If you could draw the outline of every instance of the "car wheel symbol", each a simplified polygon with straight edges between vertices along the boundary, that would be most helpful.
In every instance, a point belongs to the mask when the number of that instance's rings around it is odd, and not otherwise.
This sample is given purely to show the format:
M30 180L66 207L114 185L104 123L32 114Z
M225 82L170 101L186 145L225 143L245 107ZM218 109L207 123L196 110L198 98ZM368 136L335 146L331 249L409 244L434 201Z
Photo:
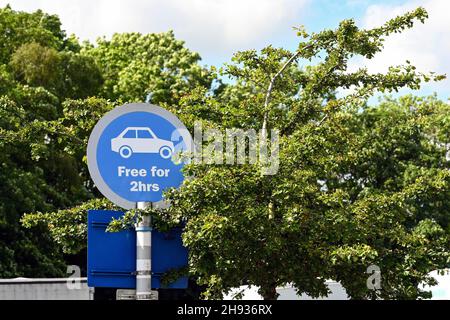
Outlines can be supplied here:
M171 148L167 146L164 146L160 148L159 152L160 156L164 159L167 159L171 157L172 155L172 150Z
M132 149L130 147L126 146L122 146L119 151L119 153L121 156L121 157L125 158L125 159L130 157L132 154Z

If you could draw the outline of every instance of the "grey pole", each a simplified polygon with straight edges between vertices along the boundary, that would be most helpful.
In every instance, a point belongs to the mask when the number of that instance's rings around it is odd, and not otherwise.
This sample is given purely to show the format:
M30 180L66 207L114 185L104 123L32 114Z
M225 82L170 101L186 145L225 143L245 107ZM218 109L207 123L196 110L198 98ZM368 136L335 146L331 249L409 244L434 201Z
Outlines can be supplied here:
M152 229L150 216L143 216L141 221L136 226L136 300L152 300L152 296L151 275L151 233ZM145 209L151 206L151 202L137 202L137 209Z

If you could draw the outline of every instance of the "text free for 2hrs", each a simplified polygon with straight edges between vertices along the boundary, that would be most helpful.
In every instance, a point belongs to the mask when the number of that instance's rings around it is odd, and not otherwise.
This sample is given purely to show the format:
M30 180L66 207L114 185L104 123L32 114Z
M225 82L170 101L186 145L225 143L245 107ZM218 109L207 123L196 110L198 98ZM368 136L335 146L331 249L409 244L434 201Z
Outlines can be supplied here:
M118 177L145 177L149 176L154 177L168 177L169 175L170 169L161 169L153 165L149 170L143 168L141 169L130 169L123 166L118 166ZM159 185L155 183L145 183L141 181L130 181L130 191L135 192L152 192L150 191L158 192L160 189Z

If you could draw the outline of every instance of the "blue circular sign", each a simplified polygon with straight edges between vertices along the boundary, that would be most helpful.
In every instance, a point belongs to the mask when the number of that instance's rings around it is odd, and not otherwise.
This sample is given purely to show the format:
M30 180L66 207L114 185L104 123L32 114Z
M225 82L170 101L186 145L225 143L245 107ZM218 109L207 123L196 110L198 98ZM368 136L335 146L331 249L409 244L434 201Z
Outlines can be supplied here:
M87 157L90 174L96 186L102 194L116 204L126 209L135 208L138 202L147 202L160 203L163 199L163 193L167 188L180 186L184 178L181 170L184 164L176 159L178 152L193 152L192 138L184 125L178 118L168 111L160 107L144 103L136 104L128 104L114 109L101 118L93 130L89 139Z

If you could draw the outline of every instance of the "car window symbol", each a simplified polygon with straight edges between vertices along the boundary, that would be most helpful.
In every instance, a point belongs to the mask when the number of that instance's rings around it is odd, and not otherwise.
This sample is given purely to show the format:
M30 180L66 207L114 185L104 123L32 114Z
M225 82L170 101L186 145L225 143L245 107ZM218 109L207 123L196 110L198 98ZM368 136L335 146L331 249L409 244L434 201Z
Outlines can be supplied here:
M138 138L150 139L154 138L149 130L138 130L137 133L138 134Z
M123 136L123 138L136 138L136 130L127 130Z

